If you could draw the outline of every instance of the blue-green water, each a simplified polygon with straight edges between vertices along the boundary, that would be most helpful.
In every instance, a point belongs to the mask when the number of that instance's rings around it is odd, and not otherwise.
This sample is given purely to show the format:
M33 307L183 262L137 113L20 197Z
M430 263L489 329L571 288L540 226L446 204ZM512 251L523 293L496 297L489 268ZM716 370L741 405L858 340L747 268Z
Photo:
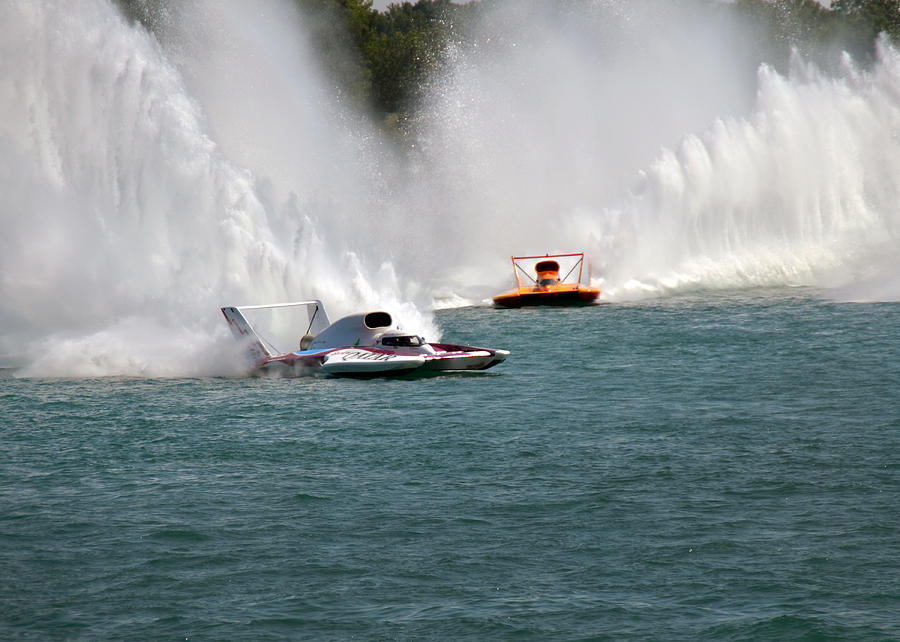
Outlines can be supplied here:
M900 304L836 304L804 289L682 296L648 302L573 309L454 309L437 313L445 339L511 349L509 361L484 374L407 380L273 379L104 379L80 380L0 379L0 575L0 630L4 639L253 640L290 639L574 639L879 640L900 638L900 332Z

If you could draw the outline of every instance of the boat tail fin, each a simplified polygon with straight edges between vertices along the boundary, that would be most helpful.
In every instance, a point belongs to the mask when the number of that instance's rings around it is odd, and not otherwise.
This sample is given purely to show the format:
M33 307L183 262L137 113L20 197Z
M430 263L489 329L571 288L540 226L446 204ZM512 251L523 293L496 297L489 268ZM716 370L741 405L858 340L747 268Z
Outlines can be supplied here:
M272 354L265 346L263 342L241 312L239 308L235 307L223 307L221 309L235 338L247 344L248 353L255 363L272 356Z

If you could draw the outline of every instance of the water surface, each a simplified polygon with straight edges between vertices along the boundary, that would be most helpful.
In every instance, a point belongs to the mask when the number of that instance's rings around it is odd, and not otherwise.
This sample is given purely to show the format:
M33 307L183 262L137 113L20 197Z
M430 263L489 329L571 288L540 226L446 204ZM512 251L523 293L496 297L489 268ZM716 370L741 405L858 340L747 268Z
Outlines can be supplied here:
M815 639L878 640L899 638L900 513L899 304L836 304L807 289L698 294L589 308L500 310L479 306L438 312L444 340L511 349L509 360L486 373L415 379L18 379L8 372L0 381L3 456L0 460L0 631L14 639Z

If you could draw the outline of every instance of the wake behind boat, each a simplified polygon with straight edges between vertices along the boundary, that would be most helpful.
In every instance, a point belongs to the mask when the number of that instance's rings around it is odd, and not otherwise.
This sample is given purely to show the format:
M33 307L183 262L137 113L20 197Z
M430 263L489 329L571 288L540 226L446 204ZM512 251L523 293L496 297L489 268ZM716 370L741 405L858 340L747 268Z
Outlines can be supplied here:
M287 376L298 376L320 372L340 376L386 376L419 373L423 374L488 369L505 360L509 353L505 350L441 343L428 343L420 336L402 331L388 312L378 311L348 315L331 324L320 300L289 303L233 307L225 307L221 309L235 337L246 343L252 362L251 372L255 374L272 373ZM309 324L297 350L282 353L260 336L244 315L245 311L303 306L309 311Z
M577 253L536 256L512 256L514 275L518 286L516 290L492 297L494 304L500 307L515 308L532 305L584 305L594 303L601 293L599 288L581 284L584 253ZM556 259L569 259L578 258L564 278L560 278L560 262ZM538 260L534 267L536 278L523 268L520 261ZM566 282L577 267L578 271L576 281ZM524 283L520 274L528 278L532 283Z

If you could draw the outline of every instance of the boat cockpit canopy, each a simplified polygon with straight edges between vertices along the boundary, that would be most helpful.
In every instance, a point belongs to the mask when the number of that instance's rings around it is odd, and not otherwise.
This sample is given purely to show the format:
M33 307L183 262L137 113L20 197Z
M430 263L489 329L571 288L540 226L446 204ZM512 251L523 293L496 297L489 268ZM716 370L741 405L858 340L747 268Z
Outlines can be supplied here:
M386 336L382 336L380 340L381 344L385 346L402 347L418 347L425 344L424 338L414 335L388 335Z

